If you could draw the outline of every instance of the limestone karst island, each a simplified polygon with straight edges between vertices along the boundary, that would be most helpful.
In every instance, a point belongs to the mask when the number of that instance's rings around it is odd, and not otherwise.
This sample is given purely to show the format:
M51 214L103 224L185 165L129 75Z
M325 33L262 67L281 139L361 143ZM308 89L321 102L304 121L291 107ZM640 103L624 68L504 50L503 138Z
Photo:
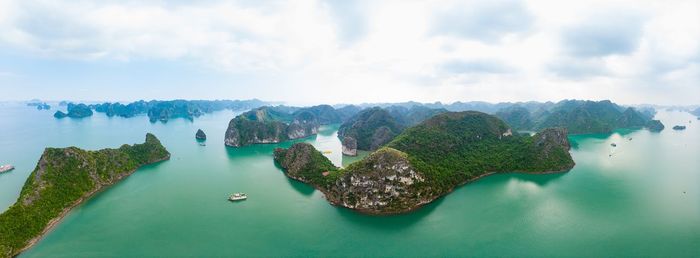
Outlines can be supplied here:
M699 257L700 237L700 1L564 1L504 0L367 1L363 0L237 1L65 1L0 0L0 258L70 257Z

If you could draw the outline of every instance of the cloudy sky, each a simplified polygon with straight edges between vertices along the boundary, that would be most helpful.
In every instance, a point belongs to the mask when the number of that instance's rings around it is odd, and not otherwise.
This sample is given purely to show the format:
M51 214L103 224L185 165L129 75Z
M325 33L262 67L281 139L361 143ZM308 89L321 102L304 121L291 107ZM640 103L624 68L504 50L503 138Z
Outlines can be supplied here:
M46 99L99 100L173 99L240 99L255 98L288 102L293 104L416 101L510 101L578 99L608 99L625 104L700 104L700 1L507 1L302 1L64 1L0 0L0 100Z

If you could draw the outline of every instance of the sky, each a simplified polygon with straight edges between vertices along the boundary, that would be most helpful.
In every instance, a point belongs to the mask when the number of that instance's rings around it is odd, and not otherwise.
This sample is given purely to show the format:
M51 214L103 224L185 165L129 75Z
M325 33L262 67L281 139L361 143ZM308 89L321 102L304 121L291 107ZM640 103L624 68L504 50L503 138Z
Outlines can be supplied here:
M128 101L143 99L258 99L296 104L418 101L422 102L487 101L492 102L525 101L556 101L564 99L610 100L623 104L700 104L700 1L610 1L509 1L392 1L299 0L295 1L82 1L0 0L0 100L24 100L36 98L45 100Z

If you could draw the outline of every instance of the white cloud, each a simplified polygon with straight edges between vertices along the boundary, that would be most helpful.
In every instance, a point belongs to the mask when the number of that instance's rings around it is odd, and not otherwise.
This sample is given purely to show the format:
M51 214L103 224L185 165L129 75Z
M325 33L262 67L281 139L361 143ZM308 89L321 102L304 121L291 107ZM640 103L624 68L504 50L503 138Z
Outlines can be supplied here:
M220 72L248 76L249 80L271 83L259 98L297 102L348 102L413 100L428 101L484 100L491 101L556 100L567 98L611 99L625 103L692 103L700 93L699 79L700 33L700 3L696 1L584 1L580 2L535 0L527 1L361 1L350 4L340 1L292 1L243 2L221 1L185 2L149 1L24 1L0 0L0 46L25 55L53 60L130 63L135 60L164 60L168 62L188 62ZM608 13L608 19L600 18L600 13Z

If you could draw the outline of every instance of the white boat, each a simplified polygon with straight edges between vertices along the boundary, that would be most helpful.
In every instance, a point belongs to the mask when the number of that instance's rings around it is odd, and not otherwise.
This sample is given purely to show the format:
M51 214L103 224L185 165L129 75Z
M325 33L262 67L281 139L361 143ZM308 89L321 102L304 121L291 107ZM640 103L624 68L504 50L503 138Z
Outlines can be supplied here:
M247 198L247 194L243 193L235 193L229 196L229 201L237 201L246 200Z
M0 166L0 173L3 173L8 172L14 169L14 166L10 165L4 165Z

